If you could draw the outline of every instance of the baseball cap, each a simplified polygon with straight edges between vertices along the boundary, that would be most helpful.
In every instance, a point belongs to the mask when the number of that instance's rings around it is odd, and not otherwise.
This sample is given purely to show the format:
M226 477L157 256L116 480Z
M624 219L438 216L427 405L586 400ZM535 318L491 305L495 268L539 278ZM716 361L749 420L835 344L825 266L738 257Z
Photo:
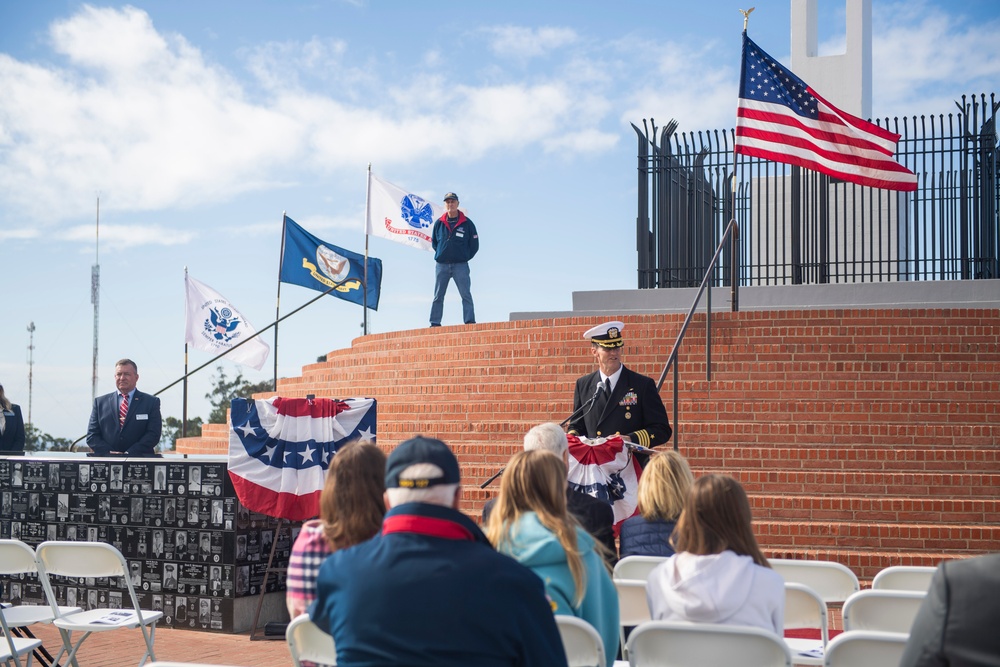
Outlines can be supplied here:
M423 488L443 484L456 484L460 482L460 473L457 458L446 444L439 440L422 436L416 436L401 443L390 454L386 461L385 484L386 488ZM439 477L420 479L400 479L401 473L411 466L423 463L432 464L443 470L443 475Z
M455 199L453 200L459 201L459 198L456 193L452 192L447 192L444 196L443 200L446 201L450 199Z

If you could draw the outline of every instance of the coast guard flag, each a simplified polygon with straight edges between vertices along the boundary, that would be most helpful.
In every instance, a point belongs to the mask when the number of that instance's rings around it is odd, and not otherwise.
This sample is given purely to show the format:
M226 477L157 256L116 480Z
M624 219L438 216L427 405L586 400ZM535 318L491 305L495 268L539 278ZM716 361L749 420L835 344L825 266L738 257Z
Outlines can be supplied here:
M283 245L279 280L323 292L332 287L336 288L329 294L342 299L377 310L382 274L382 263L380 259L368 257L367 304L362 289L365 277L365 256L332 245L311 234L286 216L284 220Z
M186 292L186 316L185 341L197 349L217 354L232 348L256 333L249 321L223 296L211 288L185 274ZM234 349L226 355L229 360L260 370L263 366L269 354L269 346L258 337Z
M737 153L807 168L859 185L899 191L916 191L917 181L915 174L896 162L892 157L901 136L838 109L824 99L813 89L757 46L744 32L742 61L735 143Z
M398 242L413 247L432 252L431 227L444 213L443 207L431 203L418 196L379 178L369 171L368 206L366 221L366 233Z
M618 535L621 522L637 513L638 500L638 482L642 469L630 450L625 447L623 439L619 436L591 439L568 435L569 455L568 481L570 487L611 504L614 512L614 534Z
M248 509L273 517L297 521L316 517L319 512L319 499L331 459L343 444L354 439L374 441L376 436L376 401L367 397L342 400L320 398L314 399L273 397L259 400L238 398L231 401L231 423L228 467L238 498Z

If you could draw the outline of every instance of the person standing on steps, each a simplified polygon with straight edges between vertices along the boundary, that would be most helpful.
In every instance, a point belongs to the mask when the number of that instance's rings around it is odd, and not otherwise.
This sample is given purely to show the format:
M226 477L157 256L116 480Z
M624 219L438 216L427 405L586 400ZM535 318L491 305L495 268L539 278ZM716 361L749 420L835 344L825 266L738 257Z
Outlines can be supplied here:
M459 197L453 192L447 192L444 197L446 213L435 222L432 231L432 247L435 253L436 268L434 293L430 315L430 327L441 326L445 296L450 280L454 280L462 299L463 307L463 320L466 325L476 323L471 287L469 261L474 258L479 249L479 240L476 228L472 220L459 210Z

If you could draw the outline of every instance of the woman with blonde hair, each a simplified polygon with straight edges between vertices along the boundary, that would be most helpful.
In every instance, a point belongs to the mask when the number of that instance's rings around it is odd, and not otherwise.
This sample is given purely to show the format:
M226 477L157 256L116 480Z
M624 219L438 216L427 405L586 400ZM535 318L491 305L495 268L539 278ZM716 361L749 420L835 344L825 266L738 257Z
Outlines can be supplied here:
M643 471L638 484L638 514L625 520L620 529L620 556L642 555L666 557L674 554L674 548L669 542L676 523L684 507L684 503L693 480L693 475L685 458L672 449L653 455Z
M600 546L566 510L566 466L562 459L544 449L518 452L509 462L502 477L499 495L490 515L487 536L499 552L507 554L536 573L543 581L555 615L575 615L590 623L602 637L608 666L612 665L618 651L619 619L617 593L606 566Z
M697 478L692 485L687 500L672 537L677 553L652 571L647 581L647 598L652 618L656 620L672 620L761 627L782 637L785 592L783 578L772 569L759 547L752 530L752 518L748 498L741 484L731 477L714 474Z
M320 518L305 522L292 548L287 573L286 602L291 619L305 612L316 596L316 580L321 563L330 553L368 540L379 531L386 511L383 495L385 491L385 455L376 445L366 442L353 441L341 447L332 458L320 499Z

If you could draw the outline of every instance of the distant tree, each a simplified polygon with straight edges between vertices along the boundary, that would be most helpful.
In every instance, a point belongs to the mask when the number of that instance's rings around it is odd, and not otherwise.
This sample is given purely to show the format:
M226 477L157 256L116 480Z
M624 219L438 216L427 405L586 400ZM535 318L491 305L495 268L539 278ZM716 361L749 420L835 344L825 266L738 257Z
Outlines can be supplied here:
M242 373L238 373L231 381L227 376L224 367L220 365L216 367L218 375L213 378L214 382L213 390L205 395L213 407L208 419L208 423L222 424L227 422L227 413L232 399L238 397L249 398L254 394L274 391L274 384L272 380L268 380L252 383L243 378Z
M57 438L41 431L31 424L25 424L25 451L69 451L72 444L72 440L65 438Z
M160 443L160 450L165 451L176 449L176 442L177 438L181 437L181 419L173 417L167 417L163 419L163 426ZM201 435L203 422L202 418L197 417L187 420L186 437L197 437Z

